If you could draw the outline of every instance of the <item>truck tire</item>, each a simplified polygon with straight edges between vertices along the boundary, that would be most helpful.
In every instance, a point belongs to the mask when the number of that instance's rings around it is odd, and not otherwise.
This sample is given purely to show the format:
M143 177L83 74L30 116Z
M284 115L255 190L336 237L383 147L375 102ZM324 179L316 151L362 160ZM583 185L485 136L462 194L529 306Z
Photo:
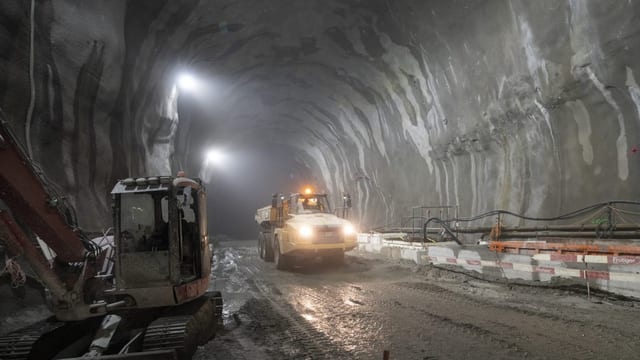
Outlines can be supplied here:
M262 232L258 236L258 252L260 259L265 259L265 238Z
M274 260L273 241L273 237L270 233L269 236L265 235L263 239L264 243L264 249L265 253L264 257L265 261L269 262L273 262Z
M277 237L274 237L273 242L273 249L274 261L276 264L276 268L279 270L286 270L290 268L290 257L281 253L280 250L279 242Z
M269 262L273 262L273 244L272 246L269 242L269 240L265 239L264 252L265 250L264 259L264 260Z

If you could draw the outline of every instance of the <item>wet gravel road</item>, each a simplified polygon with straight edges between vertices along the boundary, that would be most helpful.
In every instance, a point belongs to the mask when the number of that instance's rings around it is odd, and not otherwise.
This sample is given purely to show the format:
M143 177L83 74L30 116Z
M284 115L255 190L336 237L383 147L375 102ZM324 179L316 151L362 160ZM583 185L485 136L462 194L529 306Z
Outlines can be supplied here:
M432 267L417 267L408 263L381 259L369 254L354 253L346 258L346 264L339 268L330 268L318 263L311 263L287 272L277 271L272 263L262 263L252 242L223 244L216 250L211 287L222 291L225 300L224 327L216 338L197 351L195 359L382 359L383 350L390 350L391 359L627 359L640 359L640 342L636 341L640 328L640 303L597 297L588 300L583 293L554 288L544 288L482 281L470 276Z

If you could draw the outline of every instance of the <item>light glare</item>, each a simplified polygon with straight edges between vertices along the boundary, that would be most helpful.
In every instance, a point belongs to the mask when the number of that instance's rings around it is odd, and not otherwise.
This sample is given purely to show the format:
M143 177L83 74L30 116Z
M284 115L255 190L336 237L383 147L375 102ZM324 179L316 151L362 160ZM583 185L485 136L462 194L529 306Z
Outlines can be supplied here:
M300 228L299 232L302 237L307 238L311 236L313 232L311 227L305 225Z
M356 233L355 228L352 224L348 224L344 226L343 231L344 235L352 235Z
M198 82L195 77L194 78L191 74L183 73L184 74L180 74L177 80L178 87L183 90L189 91L193 91L197 90L198 86Z
M212 149L207 152L206 157L206 162L209 164L217 165L221 165L224 161L225 157L223 153L220 151L216 149Z

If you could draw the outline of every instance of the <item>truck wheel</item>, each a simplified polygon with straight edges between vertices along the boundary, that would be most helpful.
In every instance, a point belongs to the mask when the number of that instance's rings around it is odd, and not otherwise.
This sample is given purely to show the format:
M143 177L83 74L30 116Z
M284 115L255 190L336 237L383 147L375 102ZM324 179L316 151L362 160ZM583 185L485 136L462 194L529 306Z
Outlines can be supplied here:
M273 239L273 237L269 236L270 237L265 236L263 239L264 245L264 253L265 251L264 257L265 261L270 262L274 262L274 258L273 241L268 241Z
M258 251L260 259L265 259L265 241L264 236L261 232L258 237Z
M290 266L290 259L288 256L284 255L280 252L280 248L278 239L275 236L273 243L274 247L273 252L274 257L274 261L276 264L276 268L279 270L285 270L289 268Z

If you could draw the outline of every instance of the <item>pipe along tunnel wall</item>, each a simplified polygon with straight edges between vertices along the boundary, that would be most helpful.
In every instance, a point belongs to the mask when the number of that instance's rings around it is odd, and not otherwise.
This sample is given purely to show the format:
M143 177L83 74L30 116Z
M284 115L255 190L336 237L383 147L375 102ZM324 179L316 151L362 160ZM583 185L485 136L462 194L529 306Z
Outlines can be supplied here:
M334 194L334 205L342 191L352 193L355 219L365 228L396 223L414 205L456 204L465 215L501 208L531 215L551 215L609 199L638 199L640 102L640 42L639 1L431 1L413 0L331 1L257 0L227 1L165 0L97 2L63 0L51 2L10 0L0 2L0 107L46 173L60 185L77 208L82 226L95 230L109 223L108 192L115 180L129 175L174 173L179 169L200 173L203 149L215 143L260 149L278 145L290 150L289 160L275 155L272 160L300 164L301 177ZM174 84L180 71L190 71L206 84L195 94L182 93ZM246 192L246 196L268 200L268 194ZM250 224L254 207L245 210Z

